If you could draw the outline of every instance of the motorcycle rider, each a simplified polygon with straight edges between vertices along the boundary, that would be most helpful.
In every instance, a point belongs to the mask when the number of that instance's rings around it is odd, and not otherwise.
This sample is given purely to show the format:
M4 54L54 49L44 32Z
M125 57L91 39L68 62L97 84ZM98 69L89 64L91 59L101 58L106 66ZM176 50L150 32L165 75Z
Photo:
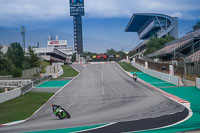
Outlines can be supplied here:
M134 73L133 75L133 79L135 80L136 83L138 77L136 73Z
M56 112L56 111L59 107L59 112L65 111L63 112L65 112L67 116L65 117L70 118L71 117L69 113L63 108L59 105L53 104L52 105L52 109L55 114ZM57 114L56 115L57 117Z

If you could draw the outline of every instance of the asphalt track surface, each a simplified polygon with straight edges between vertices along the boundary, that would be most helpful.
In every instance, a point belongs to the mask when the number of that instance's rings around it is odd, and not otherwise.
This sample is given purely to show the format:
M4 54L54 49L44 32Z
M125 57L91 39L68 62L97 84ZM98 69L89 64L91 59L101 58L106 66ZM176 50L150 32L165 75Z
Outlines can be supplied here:
M175 123L185 118L188 114L187 109L181 105L163 96L159 93L150 88L143 85L138 82L134 82L132 78L128 76L125 72L121 70L117 64L99 64L91 65L91 64L86 66L74 65L80 72L79 76L75 79L63 89L41 109L27 121L23 123L11 126L0 127L0 132L5 133L38 131L43 130L67 128L73 127L77 127L89 125L102 124L116 122L118 122L108 127L87 132L106 132L112 133L134 131L155 128ZM63 107L71 114L72 118L68 119L60 120L53 115L51 105L52 103L61 105Z

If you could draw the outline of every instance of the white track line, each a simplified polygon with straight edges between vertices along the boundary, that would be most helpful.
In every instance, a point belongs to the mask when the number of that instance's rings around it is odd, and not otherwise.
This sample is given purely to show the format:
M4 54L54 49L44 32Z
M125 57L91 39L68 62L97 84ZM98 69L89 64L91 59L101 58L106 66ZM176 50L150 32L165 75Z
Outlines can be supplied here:
M104 86L103 83L103 79L104 81L103 76L103 71L101 69L101 75L102 83L101 81L102 87L102 93L104 96L105 92Z
M0 125L5 125L5 126L18 124L26 122L28 120L34 115L38 112L40 112L38 111L42 109L40 108L42 108L52 99L63 89L74 80L80 75L80 73L81 72L72 66L71 67L77 71L78 72L79 72L79 74L70 81L64 86L53 95L48 101L44 104L35 112L28 118L24 120L18 121L20 122L13 122L9 123L3 124Z
M62 90L69 84L74 80L80 75L80 71L76 69L72 66L75 70L79 72L79 74L65 85L52 96L48 101L35 112L30 118L38 112L40 112L38 111L42 108L51 100Z
M185 121L186 121L191 118L193 114L192 110L186 107L189 111L189 112L188 116L184 119L176 123L166 126L158 128L149 129L145 130L139 130L135 131L125 132L123 133L131 133L136 132L149 131L162 129L174 126L179 124Z
M102 126L90 129L82 130L83 131L70 132L71 133L77 133L89 131L98 129L106 127L117 123L115 122Z
M171 100L175 101L176 103L180 104L188 109L189 113L187 117L184 119L176 123L166 126L158 128L151 129L147 130L143 130L133 131L131 132L147 131L161 129L169 127L174 126L183 122L186 121L192 117L193 113L189 105L188 107L186 104L182 104L171 98L166 96L161 93L162 95L170 99ZM131 73L124 70L120 65L116 63L122 70L123 71L128 75L131 77L132 77L132 74Z

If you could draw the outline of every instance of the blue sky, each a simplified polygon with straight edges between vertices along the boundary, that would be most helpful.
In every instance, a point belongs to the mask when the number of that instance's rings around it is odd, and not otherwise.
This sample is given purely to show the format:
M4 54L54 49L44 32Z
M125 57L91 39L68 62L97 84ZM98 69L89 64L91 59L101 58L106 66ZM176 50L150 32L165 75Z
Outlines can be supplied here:
M136 33L129 33L123 32L130 19L133 13L142 13L146 12L155 13L161 13L180 18L179 19L179 35L182 36L187 32L191 30L194 23L198 20L200 20L200 0L168 0L167 2L162 0L85 0L85 9L86 15L83 19L83 32L84 36L105 40L116 42L117 49L123 49L127 51L134 47L139 41ZM69 16L69 0L0 0L0 26L11 27L19 27L24 24L28 29L42 28L43 29L54 29L63 31L70 34L73 34L72 21L72 17Z

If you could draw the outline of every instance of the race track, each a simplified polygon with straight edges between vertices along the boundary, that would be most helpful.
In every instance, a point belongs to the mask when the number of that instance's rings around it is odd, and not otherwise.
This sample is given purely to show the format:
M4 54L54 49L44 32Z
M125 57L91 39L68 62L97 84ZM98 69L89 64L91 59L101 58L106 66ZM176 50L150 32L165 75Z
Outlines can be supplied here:
M143 85L138 82L134 82L132 78L128 76L125 72L121 70L117 64L107 63L109 64L90 64L86 66L74 65L80 72L77 78L75 79L63 89L40 110L27 121L23 123L17 125L4 127L0 127L0 132L6 133L19 132L23 132L38 131L42 130L66 128L73 127L78 127L88 125L102 124L116 122L116 124L94 131L89 132L112 132L114 133L140 130L154 128L164 126L175 123L187 117L188 113L187 109L179 104L175 102L170 100L154 90ZM60 120L54 116L52 112L51 105L52 103L61 105L63 107L71 114L72 118L70 119Z

